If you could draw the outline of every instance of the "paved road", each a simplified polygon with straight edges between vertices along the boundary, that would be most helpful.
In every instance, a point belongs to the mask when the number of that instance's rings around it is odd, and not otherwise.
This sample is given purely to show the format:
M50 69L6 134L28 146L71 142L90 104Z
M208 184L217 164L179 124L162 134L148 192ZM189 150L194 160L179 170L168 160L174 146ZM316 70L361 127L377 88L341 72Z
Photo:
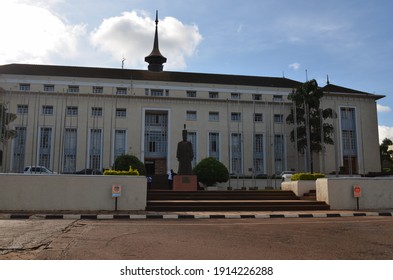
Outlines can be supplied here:
M246 219L144 220L129 220L125 221L111 220L62 220L58 221L48 220L0 220L0 259L145 259L339 259L393 259L393 217L370 217L308 218Z

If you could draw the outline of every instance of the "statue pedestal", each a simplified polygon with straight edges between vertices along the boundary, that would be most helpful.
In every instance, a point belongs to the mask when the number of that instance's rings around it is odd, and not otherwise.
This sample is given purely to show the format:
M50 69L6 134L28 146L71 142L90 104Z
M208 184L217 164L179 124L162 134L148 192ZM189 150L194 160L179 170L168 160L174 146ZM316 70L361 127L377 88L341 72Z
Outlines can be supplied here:
M197 176L193 175L175 175L173 179L173 191L197 191Z

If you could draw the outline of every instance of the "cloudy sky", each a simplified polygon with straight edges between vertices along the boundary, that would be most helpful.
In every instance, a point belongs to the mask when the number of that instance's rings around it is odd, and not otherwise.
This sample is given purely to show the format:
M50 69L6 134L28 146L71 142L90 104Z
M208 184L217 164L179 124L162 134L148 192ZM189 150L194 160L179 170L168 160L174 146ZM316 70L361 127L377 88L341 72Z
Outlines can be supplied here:
M378 115L381 140L386 137L393 139L393 1L389 0L242 0L95 0L0 0L0 65L11 63L26 63L110 67L120 68L124 57L124 68L147 69L144 57L151 52L154 32L155 11L159 10L159 29L160 51L169 59L163 70L195 72L286 77L300 81L314 77L322 87L326 84L327 74L331 83L367 92L387 96L378 101Z

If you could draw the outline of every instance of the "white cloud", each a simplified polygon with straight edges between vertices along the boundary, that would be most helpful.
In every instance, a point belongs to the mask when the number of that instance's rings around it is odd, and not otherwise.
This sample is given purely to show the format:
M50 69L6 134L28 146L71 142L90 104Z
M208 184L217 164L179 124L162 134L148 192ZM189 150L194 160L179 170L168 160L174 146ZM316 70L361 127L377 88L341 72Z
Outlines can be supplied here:
M50 63L52 54L58 56L65 58L77 55L78 45L80 39L85 33L85 25L69 25L65 23L57 16L46 8L40 6L44 1L38 1L36 5L31 1L2 0L0 4L0 34L2 41L0 45L0 64L16 62L33 63ZM46 5L57 2L59 0L49 0Z
M378 126L379 132L379 143L383 143L381 142L386 138L387 138L393 141L393 127L392 127L381 125Z
M300 63L296 62L291 64L290 65L289 63L288 68L295 70L295 71L299 69L301 65Z
M389 106L385 106L380 104L377 104L377 111L381 113L391 112L391 108Z
M149 54L153 47L153 43L155 27L154 19L147 16L147 13L133 11L131 12L125 12L120 16L105 19L99 27L92 32L90 38L93 45L99 50L110 54L113 60L118 61L124 56L126 60L127 67L147 68L143 58ZM160 21L158 27L160 52L168 59L166 64L164 64L165 69L184 69L186 66L186 58L195 54L198 46L202 39L197 26L193 25L185 25L177 19L172 17L167 17Z

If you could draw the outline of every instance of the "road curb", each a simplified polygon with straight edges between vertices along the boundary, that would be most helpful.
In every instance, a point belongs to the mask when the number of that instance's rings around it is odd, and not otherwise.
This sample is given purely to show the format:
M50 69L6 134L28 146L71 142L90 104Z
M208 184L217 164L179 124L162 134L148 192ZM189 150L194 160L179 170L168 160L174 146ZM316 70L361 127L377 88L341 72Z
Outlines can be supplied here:
M0 220L10 219L11 220L35 220L39 219L44 220L124 220L174 220L197 219L266 219L289 218L325 218L348 217L357 217L378 216L393 217L393 212L357 212L349 213L351 212L340 213L331 212L333 213L291 213L261 214L192 214L162 214L158 213L144 214L67 214L0 214Z

